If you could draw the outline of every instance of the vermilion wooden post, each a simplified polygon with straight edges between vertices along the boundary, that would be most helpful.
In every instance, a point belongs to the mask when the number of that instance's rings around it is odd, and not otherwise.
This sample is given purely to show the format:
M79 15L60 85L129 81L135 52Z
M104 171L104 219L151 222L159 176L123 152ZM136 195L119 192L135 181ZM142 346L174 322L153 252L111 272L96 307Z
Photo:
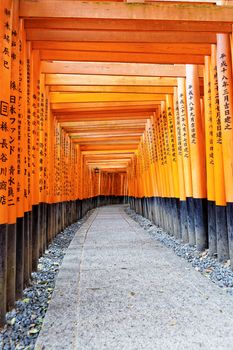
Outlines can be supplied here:
M7 224L8 220L7 203L8 179L9 145L9 132L10 100L10 88L11 66L11 61L10 57L11 49L12 15L12 0L5 0L0 2L0 74L4 87L0 89L0 109L1 125L0 123L1 131L1 143L0 170L1 168L0 179L1 184L0 193L0 248L1 252L0 257L0 324L3 324L5 317L6 305L7 271ZM6 22L8 26L4 26ZM7 144L5 148L4 144Z
M204 94L205 120L205 129L206 159L207 181L208 215L208 238L209 254L213 255L217 253L217 247L216 226L215 203L214 167L215 166L214 149L214 140L213 135L214 131L213 126L213 117L211 95L212 88L211 85L211 72L210 57L206 55L205 59L204 82Z
M203 150L205 146L204 141L204 134L202 124L202 120L200 104L200 96L198 75L197 66L195 65L186 65L186 87L187 105L188 117L189 133L190 153L191 157L192 183L194 206L194 214L195 232L197 249L201 251L207 247L207 224L206 191L206 179L205 156Z
M174 228L173 207L172 198L174 198L174 178L172 170L171 147L169 133L168 119L168 115L169 109L167 105L167 98L164 104L162 101L163 107L161 108L162 112L163 129L164 143L164 158L165 172L167 176L166 191L166 199L165 199L167 223L168 227L168 231L170 234L174 234Z
M219 94L220 110L222 134L223 159L225 184L227 207L227 225L228 229L229 251L230 258L232 264L233 258L233 185L232 187L233 179L233 123L232 119L233 113L233 89L232 66L232 62L230 40L229 34L217 34L217 62L218 84Z
M183 164L182 141L181 116L180 118L178 95L178 93L177 88L174 88L174 107L175 115L174 113L175 118L176 140L177 156L178 176L179 184L180 214L181 236L182 240L185 244L189 242L188 230L187 215L188 215L187 210L187 206L185 190L184 169Z
M218 78L216 58L216 45L212 45L211 48L211 104L213 124L213 146L214 155L213 153L214 163L214 181L215 203L216 228L217 250L218 260L221 261L228 259L229 255L227 226L226 207L225 183L224 176L223 156L222 141L222 132L219 101Z
M186 83L184 78L178 78L178 100L180 119L181 132L182 152L182 157L184 174L185 192L186 199L187 203L187 217L188 229L189 243L193 246L196 242L195 230L194 221L194 209L192 183L191 160L190 149L187 112L186 93Z
M166 95L166 103L167 113L168 129L170 154L171 174L170 182L172 182L171 204L172 210L172 216L171 220L174 222L173 227L174 234L177 238L181 238L181 233L179 213L179 186L178 171L177 158L176 135L174 119L174 106L173 99L172 95Z
M32 182L32 239L32 269L35 270L37 269L37 264L39 256L40 248L40 218L41 212L39 204L39 141L39 123L40 89L40 59L38 50L32 50L31 56L32 74L31 78L32 80L32 95L31 99L32 107L32 160L31 164Z

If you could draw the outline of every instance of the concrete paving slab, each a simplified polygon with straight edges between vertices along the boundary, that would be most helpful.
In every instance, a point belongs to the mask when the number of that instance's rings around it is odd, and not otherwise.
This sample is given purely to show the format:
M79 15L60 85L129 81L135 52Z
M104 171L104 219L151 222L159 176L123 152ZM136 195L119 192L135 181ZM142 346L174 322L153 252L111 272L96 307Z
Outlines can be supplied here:
M42 330L36 344L36 349L63 350L138 350L142 349L153 350L178 350L215 349L224 350L233 349L233 298L194 269L185 261L178 257L170 250L154 239L136 223L124 213L123 206L109 206L97 209L83 226L77 232L67 252L57 279L56 288L49 307Z

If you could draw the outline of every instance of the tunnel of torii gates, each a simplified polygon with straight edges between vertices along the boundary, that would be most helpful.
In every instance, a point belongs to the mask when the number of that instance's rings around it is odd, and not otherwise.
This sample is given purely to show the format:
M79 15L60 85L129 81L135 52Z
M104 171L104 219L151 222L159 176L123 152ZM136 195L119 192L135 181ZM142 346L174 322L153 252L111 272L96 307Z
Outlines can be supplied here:
M131 207L182 241L196 246L200 252L208 247L210 255L216 255L219 261L233 260L233 129L232 36L233 8L230 1L140 1L108 1L102 2L70 0L0 0L0 322L4 323L4 314L22 294L22 290L29 282L31 271L36 269L39 257L57 233L81 217L92 208L105 204L129 202Z

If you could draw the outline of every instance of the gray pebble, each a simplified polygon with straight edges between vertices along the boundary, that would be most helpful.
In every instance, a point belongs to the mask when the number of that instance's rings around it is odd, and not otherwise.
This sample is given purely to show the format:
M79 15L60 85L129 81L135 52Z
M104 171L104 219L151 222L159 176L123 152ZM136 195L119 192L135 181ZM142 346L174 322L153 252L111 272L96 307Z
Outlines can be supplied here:
M56 236L52 244L48 248L43 256L39 260L38 265L38 271L31 274L31 281L29 286L24 290L22 300L16 301L15 304L15 308L6 314L6 320L7 322L4 328L0 333L0 350L13 350L34 349L35 343L39 333L31 334L29 332L32 327L40 330L42 324L41 319L43 319L46 313L49 301L55 285L55 279L66 251L76 232L89 216L92 212L91 210L85 217L64 230Z
M221 288L225 288L230 295L233 295L233 272L230 267L226 266L216 260L217 256L211 257L208 253L208 249L203 253L197 252L196 247L192 247L187 244L183 244L181 241L176 239L172 236L156 225L152 225L150 221L137 214L131 209L127 208L126 213L133 219L137 222L155 239L159 241L167 247L173 249L176 255L180 256L186 260L198 271L202 273L209 278Z

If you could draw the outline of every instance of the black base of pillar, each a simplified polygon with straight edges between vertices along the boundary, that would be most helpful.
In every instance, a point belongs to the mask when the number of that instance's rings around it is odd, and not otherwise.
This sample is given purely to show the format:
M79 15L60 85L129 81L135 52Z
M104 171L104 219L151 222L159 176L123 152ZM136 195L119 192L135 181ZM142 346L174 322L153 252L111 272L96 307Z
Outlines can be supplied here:
M218 260L221 262L225 261L229 259L229 251L228 240L227 223L227 219L226 206L217 206L217 204L215 208L216 218L216 226L217 246L217 252Z
M25 250L24 249L24 219L23 217L17 219L17 224L16 245L16 299L19 299L22 295L22 294L24 287L24 254L26 254Z
M35 271L37 270L37 265L39 257L40 249L40 206L38 205L33 205L32 210L32 270Z
M208 236L207 229L208 225L207 224L207 206L206 199L193 198L194 208L194 215L195 233L197 250L199 251L203 251L207 248Z
M10 310L14 305L15 300L16 280L16 224L8 224L8 228L7 247L7 310Z
M187 218L188 228L189 244L191 245L195 245L196 243L195 229L194 218L194 205L193 198L190 197L186 199L187 205Z
M185 243L189 243L188 223L187 219L188 215L187 208L187 202L185 201L180 201L180 215L181 233L182 241Z
M7 236L8 228L6 224L2 224L1 226L0 224L0 328L5 322L6 304L7 296L6 298L7 284Z
M227 223L228 237L229 251L229 255L231 263L231 267L233 268L233 203L227 203L226 211L227 215Z
M216 255L217 253L217 245L216 226L216 221L215 202L213 201L208 201L207 205L208 207L208 239L209 255L212 256Z

